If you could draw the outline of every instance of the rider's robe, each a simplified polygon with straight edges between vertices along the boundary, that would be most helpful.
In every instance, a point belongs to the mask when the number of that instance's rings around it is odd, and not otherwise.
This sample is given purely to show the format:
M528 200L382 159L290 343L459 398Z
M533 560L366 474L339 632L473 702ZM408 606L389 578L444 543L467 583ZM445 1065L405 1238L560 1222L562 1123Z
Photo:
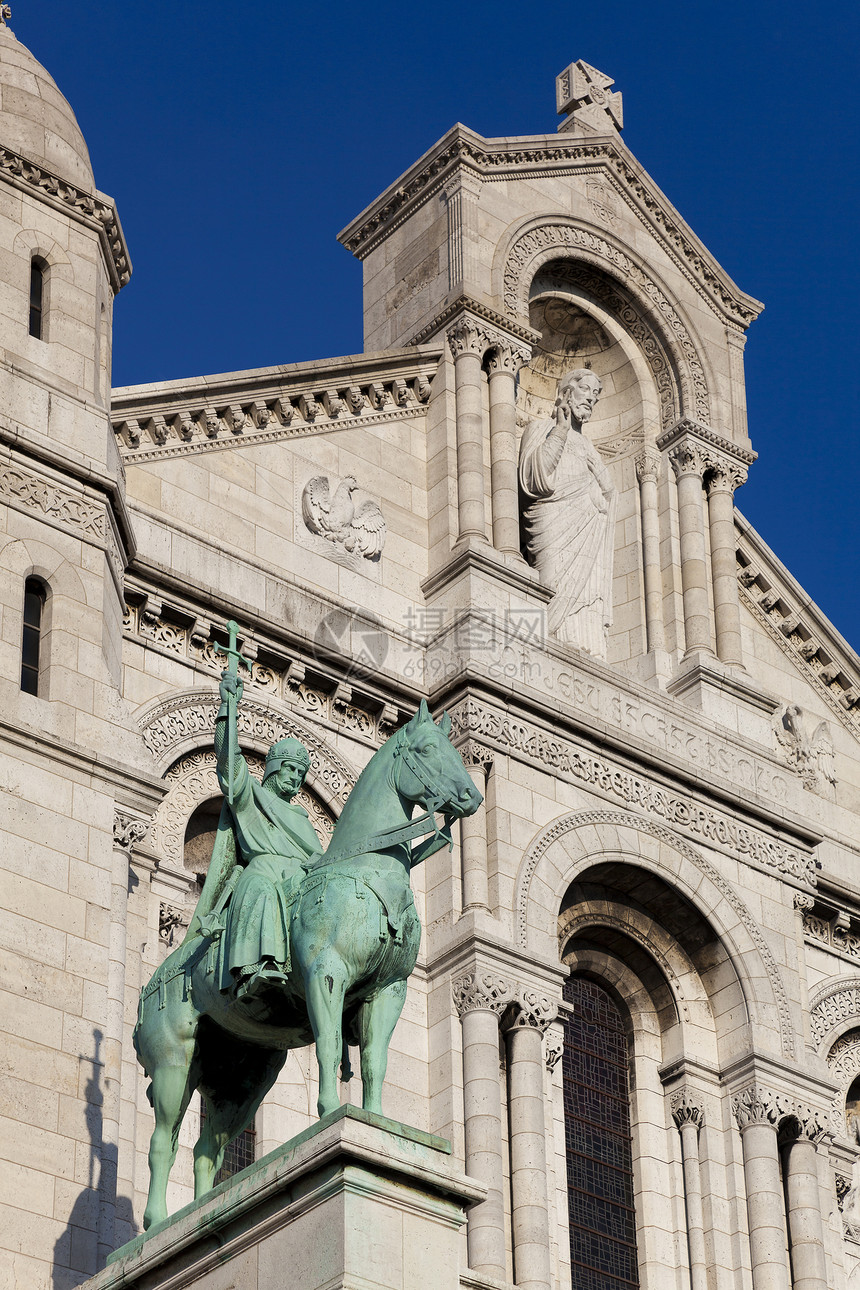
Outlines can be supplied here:
M283 966L289 966L289 897L303 877L302 863L320 851L320 843L304 807L287 801L264 788L249 771L242 754L236 756L232 812L239 852L245 866L236 883L228 905L223 960L222 989L232 981L231 971L257 964L267 958ZM226 793L227 783L219 776L222 791Z

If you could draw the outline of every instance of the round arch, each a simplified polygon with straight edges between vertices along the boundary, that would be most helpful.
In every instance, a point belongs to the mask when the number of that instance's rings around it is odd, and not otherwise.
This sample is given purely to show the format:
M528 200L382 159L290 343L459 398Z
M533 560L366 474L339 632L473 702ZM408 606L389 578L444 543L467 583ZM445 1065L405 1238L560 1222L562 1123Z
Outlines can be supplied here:
M567 260L580 265L590 294L603 293L615 308L625 311L618 318L642 336L653 334L680 384L676 410L670 419L685 415L710 424L710 390L713 385L701 347L696 342L687 323L651 269L632 257L619 241L604 230L595 229L585 221L555 214L536 217L521 224L497 255L494 270L496 294L503 299L506 314L528 324L530 284L541 268L552 260ZM663 418L669 414L669 404L664 404Z
M516 937L521 948L547 958L557 953L558 919L566 893L577 878L601 861L635 866L657 877L684 897L713 931L716 940L722 944L738 980L749 1019L756 1028L757 1044L768 1034L784 1058L795 1058L794 1030L787 994L777 964L753 916L727 881L691 845L664 827L628 813L608 811L578 812L561 817L537 836L522 859L515 888Z

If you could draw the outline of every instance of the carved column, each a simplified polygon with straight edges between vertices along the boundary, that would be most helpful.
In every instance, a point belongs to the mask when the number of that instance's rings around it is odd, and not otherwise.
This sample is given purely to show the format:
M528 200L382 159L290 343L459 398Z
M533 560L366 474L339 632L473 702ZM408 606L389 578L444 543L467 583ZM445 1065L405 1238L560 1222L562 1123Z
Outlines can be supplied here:
M493 543L497 550L514 554L520 554L516 425L516 375L520 367L529 361L530 351L503 342L494 346L489 355L489 406Z
M643 573L647 645L649 652L664 649L663 602L657 487L661 460L661 456L656 449L648 448L638 455L635 462L637 477L639 482L643 560Z
M737 575L736 541L734 519L734 489L746 481L747 471L741 464L717 457L711 457L706 481L708 502L717 658L728 664L742 665L742 656Z
M472 908L489 909L488 859L486 805L486 800L472 815L461 818L460 824L462 878L462 906L464 910ZM458 749L473 783L486 798L487 783L492 757L490 751L470 742Z
M482 359L488 344L488 336L471 318L463 317L450 328L447 335L455 366L456 435L458 488L458 539L474 538L486 540L484 493L484 447L482 381Z
M753 1290L791 1290L786 1247L786 1229L777 1140L778 1110L776 1099L771 1093L752 1085L733 1099L733 1109L742 1137L743 1159L753 1281Z
M797 1136L786 1147L785 1183L793 1290L827 1290L827 1278L817 1161L817 1141L824 1135L824 1128L812 1113L804 1114L800 1109L796 1118Z
M550 1229L547 1190L547 1146L545 1130L543 1067L543 1034L559 1013L556 1005L548 998L530 990L520 992L517 1013L506 1031L508 1067L509 1124L514 1262L514 1279L519 1290L548 1290L551 1284Z
M502 1280L506 1279L506 1251L503 1192L504 1180L501 1127L501 1102L499 1048L499 1017L514 998L514 984L491 973L470 972L453 983L453 998L462 1023L466 1173L489 1186L488 1198L469 1210L467 1237L469 1267L476 1271Z
M669 458L677 480L680 546L686 653L713 653L707 583L708 574L705 543L703 509L703 477L706 466L704 453L695 441L687 436L669 450Z
M672 1114L680 1133L684 1176L691 1285L691 1290L708 1290L707 1260L705 1242L701 1176L699 1152L699 1135L704 1119L704 1109L698 1099L686 1088L672 1094L670 1100Z

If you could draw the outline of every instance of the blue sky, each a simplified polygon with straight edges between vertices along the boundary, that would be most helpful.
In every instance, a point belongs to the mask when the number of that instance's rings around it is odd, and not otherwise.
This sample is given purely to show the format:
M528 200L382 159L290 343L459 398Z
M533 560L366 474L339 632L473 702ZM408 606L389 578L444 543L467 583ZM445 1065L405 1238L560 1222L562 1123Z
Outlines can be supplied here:
M844 1L814 7L760 0L708 3L623 0L593 6L439 1L435 5L229 3L225 0L71 5L65 0L13 0L12 30L49 69L72 104L88 142L99 187L116 197L135 271L115 306L114 384L126 384L354 353L361 345L361 267L334 239L340 229L458 119L485 136L554 132L554 75L578 57L611 75L624 96L625 142L739 286L767 305L746 344L751 439L760 456L737 503L843 634L860 647L860 502L857 405L858 293L858 6Z

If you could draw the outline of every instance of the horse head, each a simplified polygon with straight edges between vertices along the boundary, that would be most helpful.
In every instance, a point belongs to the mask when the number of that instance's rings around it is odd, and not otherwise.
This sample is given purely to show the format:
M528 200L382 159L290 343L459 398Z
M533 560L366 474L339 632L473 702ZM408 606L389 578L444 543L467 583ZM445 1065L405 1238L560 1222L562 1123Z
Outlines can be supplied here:
M483 797L466 770L459 754L449 741L451 719L445 712L437 725L432 718L426 700L422 699L418 711L394 738L395 786L403 797L431 812L442 812L449 820L473 814L481 804Z

